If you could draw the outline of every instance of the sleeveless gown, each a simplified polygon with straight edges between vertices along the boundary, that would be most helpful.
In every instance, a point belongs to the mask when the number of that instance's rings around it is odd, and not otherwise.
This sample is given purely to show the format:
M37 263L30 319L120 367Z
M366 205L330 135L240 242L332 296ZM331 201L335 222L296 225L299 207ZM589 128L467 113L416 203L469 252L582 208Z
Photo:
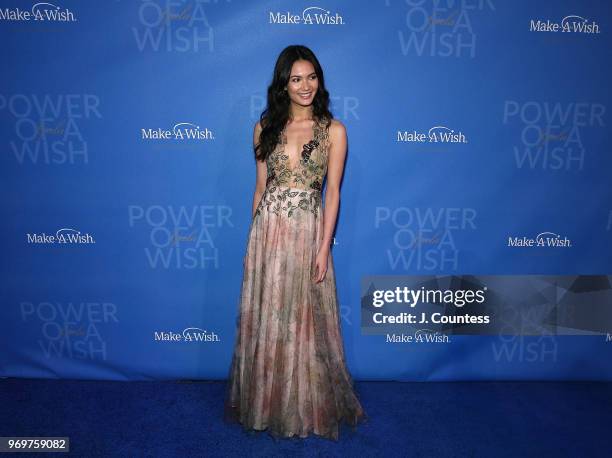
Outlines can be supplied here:
M331 250L328 259L328 269L322 282L314 283L316 255L320 246L323 230L323 214L321 194L322 183L327 171L329 137L325 120L314 120L312 140L304 146L296 165L284 152L285 130L281 132L281 140L267 159L268 173L266 187L250 225L240 298L237 332L224 403L224 420L231 422L240 422L245 430L266 430L275 437L307 436L311 433L334 440L338 439L339 423L343 421L352 426L366 419L366 415L353 389L353 382L346 367L339 319L334 267Z

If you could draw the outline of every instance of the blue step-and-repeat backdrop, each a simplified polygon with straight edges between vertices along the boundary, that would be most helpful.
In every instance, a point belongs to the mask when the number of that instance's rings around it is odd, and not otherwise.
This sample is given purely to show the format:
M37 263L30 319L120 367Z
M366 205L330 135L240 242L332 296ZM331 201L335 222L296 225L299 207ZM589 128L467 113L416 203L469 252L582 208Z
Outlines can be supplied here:
M342 330L348 366L355 380L440 380L579 379L612 380L612 144L610 140L612 12L609 2L464 0L294 1L31 1L0 1L0 30L3 46L0 97L2 240L0 331L0 377L111 379L226 379L235 339L239 297L255 179L251 129L266 105L266 91L278 53L290 43L311 47L323 65L333 115L347 127L349 143L333 250Z

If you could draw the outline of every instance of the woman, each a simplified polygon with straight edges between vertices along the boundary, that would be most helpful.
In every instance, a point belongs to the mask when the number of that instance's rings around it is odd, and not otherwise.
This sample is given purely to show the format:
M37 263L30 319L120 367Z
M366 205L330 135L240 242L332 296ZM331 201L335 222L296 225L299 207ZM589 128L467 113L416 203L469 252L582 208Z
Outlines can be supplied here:
M256 162L256 184L253 202L253 217L249 231L240 301L238 326L225 403L225 420L240 422L246 430L266 430L275 437L307 436L311 433L338 440L339 422L344 421L353 426L367 417L353 390L351 377L346 368L339 321L334 268L330 247L339 205L339 185L344 166L347 140L343 123L333 119L329 109L329 92L325 89L322 69L312 50L295 44L284 49L277 59L272 82L268 89L268 105L255 125L253 139ZM322 182L327 174L327 183L324 214L321 202Z

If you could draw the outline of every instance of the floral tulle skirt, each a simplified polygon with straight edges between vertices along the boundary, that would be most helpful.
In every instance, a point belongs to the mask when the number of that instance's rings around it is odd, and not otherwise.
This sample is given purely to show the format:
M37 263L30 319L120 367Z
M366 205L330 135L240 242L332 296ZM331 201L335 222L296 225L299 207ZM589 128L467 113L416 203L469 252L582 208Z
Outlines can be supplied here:
M331 252L328 258L328 269L323 282L314 283L315 261L323 230L320 191L273 186L266 189L249 230L239 308L237 332L225 399L225 421L241 423L246 430L266 430L276 437L307 437L310 433L337 440L341 421L354 426L367 418L354 390L351 377L346 366L339 319L334 267Z

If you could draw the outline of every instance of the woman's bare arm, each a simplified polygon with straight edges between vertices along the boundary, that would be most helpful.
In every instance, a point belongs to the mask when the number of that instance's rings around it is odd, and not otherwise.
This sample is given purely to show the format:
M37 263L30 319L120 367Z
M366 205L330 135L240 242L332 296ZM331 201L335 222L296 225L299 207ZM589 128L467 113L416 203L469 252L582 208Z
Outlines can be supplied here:
M328 155L328 165L326 189L324 213L324 223L322 241L321 247L329 247L331 243L333 232L337 217L340 197L340 183L344 168L347 148L347 136L345 126L339 121L333 119L329 129L329 135L330 143Z

